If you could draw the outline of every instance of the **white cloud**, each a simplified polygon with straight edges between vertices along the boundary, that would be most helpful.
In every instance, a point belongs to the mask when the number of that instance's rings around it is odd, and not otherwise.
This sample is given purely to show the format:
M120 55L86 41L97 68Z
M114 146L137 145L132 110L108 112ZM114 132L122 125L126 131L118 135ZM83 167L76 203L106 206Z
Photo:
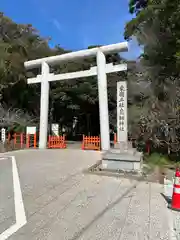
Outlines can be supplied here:
M39 2L35 0L32 0L32 1L37 9L39 10L42 15L42 16L46 18L46 22L47 21L51 23L56 27L58 31L62 31L62 26L56 18L52 18L54 17L52 16L44 5L42 6L41 2L39 0ZM50 17L47 17L48 16Z
M52 22L55 27L60 31L62 30L62 27L58 20L54 18L53 20L52 18Z

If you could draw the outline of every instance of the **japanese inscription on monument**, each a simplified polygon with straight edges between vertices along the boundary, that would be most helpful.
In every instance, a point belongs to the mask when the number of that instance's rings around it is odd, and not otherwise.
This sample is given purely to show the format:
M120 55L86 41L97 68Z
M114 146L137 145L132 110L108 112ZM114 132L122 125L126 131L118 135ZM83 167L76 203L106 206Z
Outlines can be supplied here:
M127 140L127 83L124 81L122 81L117 83L117 126L118 142L126 142Z

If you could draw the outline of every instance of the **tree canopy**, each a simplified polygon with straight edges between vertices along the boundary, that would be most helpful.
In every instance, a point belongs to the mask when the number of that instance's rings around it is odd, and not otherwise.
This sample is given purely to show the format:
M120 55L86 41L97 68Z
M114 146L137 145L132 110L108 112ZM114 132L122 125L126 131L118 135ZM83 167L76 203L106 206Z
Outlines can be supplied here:
M129 3L129 10L131 14L136 13L136 14L138 13L147 6L148 2L148 0L130 0Z
M127 40L131 39L132 37L136 37L140 45L143 46L144 52L140 59L140 63L142 66L142 75L145 82L149 82L149 87L151 90L152 94L149 98L146 107L149 113L149 118L146 117L146 125L148 126L150 133L150 137L155 141L170 141L170 146L174 146L173 143L179 144L179 130L180 126L179 117L179 107L180 101L179 88L180 84L179 80L180 74L179 58L180 54L180 21L180 17L179 13L180 9L180 2L175 0L170 1L166 0L159 0L161 1L151 0L147 1L141 0L131 0L129 3L129 12L135 15L135 16L126 26L124 35ZM141 117L145 116L144 112Z

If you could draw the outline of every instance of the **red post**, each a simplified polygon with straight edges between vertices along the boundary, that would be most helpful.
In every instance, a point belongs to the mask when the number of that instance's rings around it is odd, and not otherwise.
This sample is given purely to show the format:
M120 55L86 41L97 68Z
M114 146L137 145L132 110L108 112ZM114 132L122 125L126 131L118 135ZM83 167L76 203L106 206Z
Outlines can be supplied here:
M82 148L83 151L84 149L84 135L83 135Z
M150 153L150 142L148 140L146 143L146 151L149 155Z
M28 133L26 136L26 147L29 148L30 146L30 138Z
M36 134L34 134L34 148L36 148L36 141L37 143L36 138Z
M114 133L114 144L118 143L117 142L117 135L118 134Z
M21 133L20 136L20 145L22 149L23 147L23 133Z

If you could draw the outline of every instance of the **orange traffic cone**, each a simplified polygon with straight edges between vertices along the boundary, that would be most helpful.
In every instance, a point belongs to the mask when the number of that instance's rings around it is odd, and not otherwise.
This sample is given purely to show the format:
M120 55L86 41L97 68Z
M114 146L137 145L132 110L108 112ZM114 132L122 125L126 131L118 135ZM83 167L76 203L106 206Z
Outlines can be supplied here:
M176 169L175 179L174 181L173 192L171 205L170 203L168 207L173 210L178 211L180 211L180 170L178 169Z

